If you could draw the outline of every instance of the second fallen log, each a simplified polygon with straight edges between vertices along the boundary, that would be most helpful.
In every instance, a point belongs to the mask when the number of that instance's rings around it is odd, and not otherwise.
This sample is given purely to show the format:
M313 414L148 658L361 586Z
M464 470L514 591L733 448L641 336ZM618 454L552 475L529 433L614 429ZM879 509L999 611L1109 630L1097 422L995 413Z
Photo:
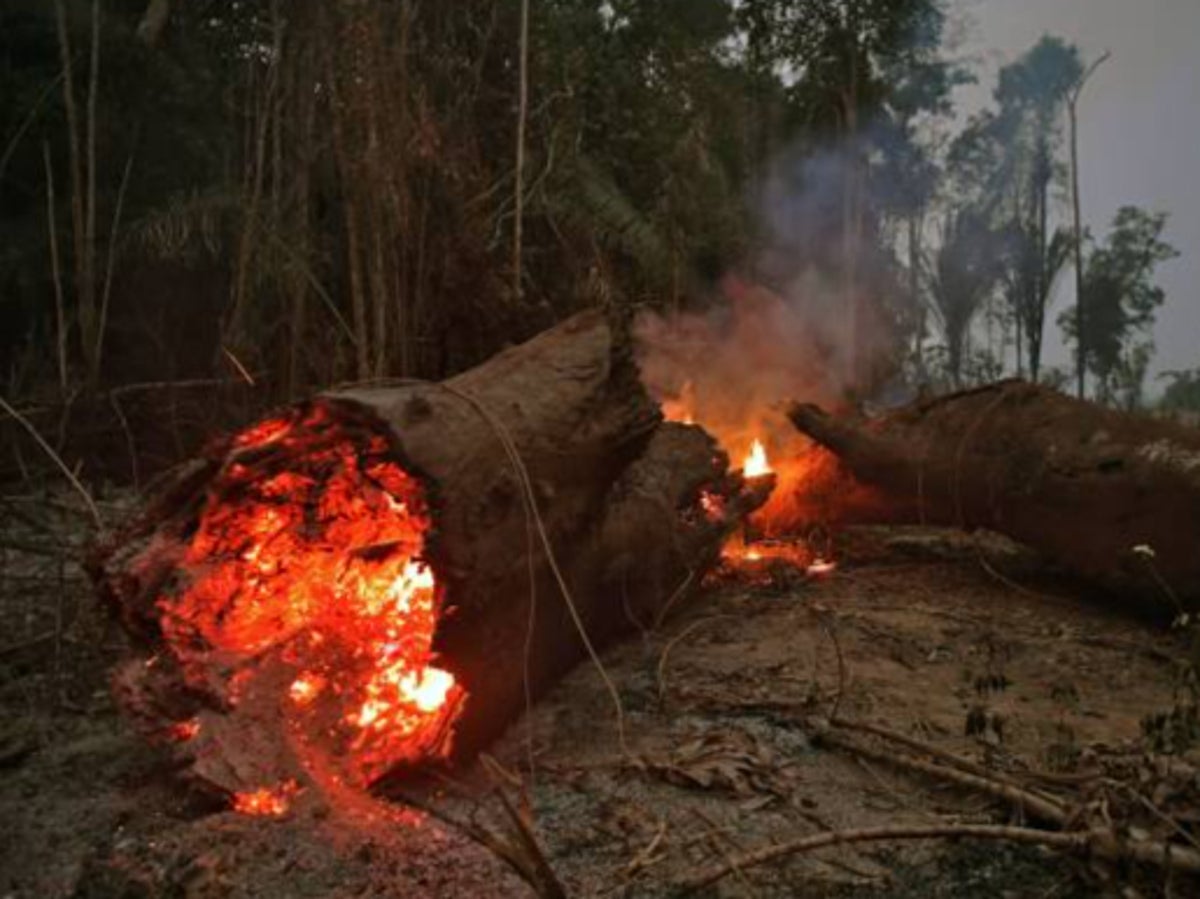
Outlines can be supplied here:
M788 416L799 430L836 454L858 480L882 490L907 519L995 530L1036 548L1071 572L1102 587L1130 606L1172 614L1200 607L1200 432L1170 423L1114 411L1021 381L1008 381L912 405L870 422L831 417L812 405L794 404Z

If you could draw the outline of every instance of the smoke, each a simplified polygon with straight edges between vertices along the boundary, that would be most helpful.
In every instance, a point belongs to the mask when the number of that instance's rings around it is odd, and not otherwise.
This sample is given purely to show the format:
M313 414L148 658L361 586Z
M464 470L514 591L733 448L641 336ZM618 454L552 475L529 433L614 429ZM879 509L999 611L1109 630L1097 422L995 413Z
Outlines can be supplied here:
M814 277L809 290L793 289L792 294L812 298L804 304L733 275L723 279L721 300L706 312L663 316L646 312L635 323L643 378L652 394L667 403L670 417L691 420L706 427L735 458L748 451L753 439L765 439L770 450L786 442L790 429L783 416L786 402L797 399L832 404L844 393L845 348L840 341L835 295Z
M772 168L754 201L760 244L737 271L725 276L705 311L668 314L643 313L635 324L644 381L672 417L691 419L713 433L737 462L756 437L768 441L768 450L789 451L797 438L782 414L789 401L815 402L828 407L877 390L897 358L896 327L884 298L897 293L890 257L880 249L873 211L878 201L865 177L866 142L807 155L785 154Z

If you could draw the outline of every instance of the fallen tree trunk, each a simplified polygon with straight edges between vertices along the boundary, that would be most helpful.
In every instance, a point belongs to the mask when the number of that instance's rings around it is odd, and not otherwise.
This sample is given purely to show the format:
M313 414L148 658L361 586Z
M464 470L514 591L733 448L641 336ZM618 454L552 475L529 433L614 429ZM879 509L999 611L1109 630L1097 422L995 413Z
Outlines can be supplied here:
M119 701L148 731L172 736L196 775L228 792L252 796L263 785L292 792L322 777L370 783L398 768L472 754L493 737L562 673L615 635L650 623L713 562L728 531L765 500L771 484L730 475L724 455L700 428L665 423L641 384L628 345L600 314L586 313L443 384L408 382L328 393L216 445L160 494L139 521L94 554L92 574L139 647L117 677Z
M1021 381L1007 381L909 406L877 420L863 422L831 417L813 405L793 404L788 416L799 430L836 454L860 481L881 489L909 520L995 530L1038 549L1070 571L1146 609L1158 609L1171 614L1200 605L1200 433L1171 423L1117 412Z

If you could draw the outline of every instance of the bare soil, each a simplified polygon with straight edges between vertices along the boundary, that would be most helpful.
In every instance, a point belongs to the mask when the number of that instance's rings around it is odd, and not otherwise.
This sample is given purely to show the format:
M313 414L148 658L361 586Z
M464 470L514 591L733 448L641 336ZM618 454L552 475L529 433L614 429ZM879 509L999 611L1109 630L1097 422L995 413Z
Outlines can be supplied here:
M585 663L564 680L492 749L496 763L387 789L393 800L344 797L277 820L239 816L179 780L162 757L123 726L106 695L106 670L121 651L120 638L92 608L67 536L56 553L26 551L46 535L10 533L0 569L0 613L7 636L0 655L0 897L535 896L504 855L520 856L518 830L495 795L500 786L531 826L549 867L570 896L999 896L1189 895L1189 886L1171 875L1066 856L1035 847L965 841L875 842L831 848L737 869L708 886L685 893L684 882L763 846L829 830L902 825L1035 823L994 798L890 765L886 754L867 759L823 738L830 719L878 726L958 755L1031 788L1079 798L1081 814L1128 815L1128 839L1154 839L1196 825L1200 786L1193 773L1170 781L1161 772L1200 762L1179 722L1187 648L1181 633L1116 613L1096 597L1053 579L1028 553L1002 541L916 527L850 530L838 540L839 569L819 582L787 569L714 578L659 630L628 640L601 659L623 707L620 729L611 696L596 666ZM1091 776L1120 769L1144 786L1150 810L1140 817L1127 809L1141 805ZM63 534L76 517L63 512Z

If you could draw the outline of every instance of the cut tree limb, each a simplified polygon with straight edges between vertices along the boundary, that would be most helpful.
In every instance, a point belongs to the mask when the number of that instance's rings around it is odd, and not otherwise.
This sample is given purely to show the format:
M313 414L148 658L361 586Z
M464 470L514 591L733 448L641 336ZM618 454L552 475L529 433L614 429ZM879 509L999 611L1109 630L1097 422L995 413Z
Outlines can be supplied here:
M813 405L793 404L788 416L799 430L836 454L858 480L882 490L910 520L996 530L1038 549L1072 573L1101 586L1142 608L1174 613L1200 605L1200 432L1172 423L1109 410L1024 381L1007 381L909 406L877 420L861 421L832 417Z

